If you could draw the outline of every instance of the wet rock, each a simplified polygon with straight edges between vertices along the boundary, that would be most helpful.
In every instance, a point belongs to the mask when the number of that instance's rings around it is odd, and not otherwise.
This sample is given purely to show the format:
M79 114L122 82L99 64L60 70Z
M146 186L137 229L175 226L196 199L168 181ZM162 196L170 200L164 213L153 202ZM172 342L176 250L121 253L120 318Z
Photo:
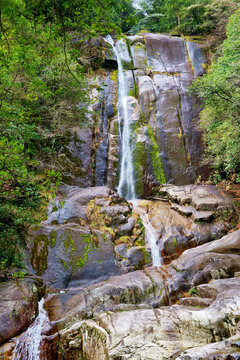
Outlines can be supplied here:
M118 227L119 231L120 234L125 235L131 235L131 234L136 223L136 219L134 217L130 217L127 219L127 223L123 224Z
M29 245L31 257L31 266L35 271L37 275L41 276L47 286L56 288L65 288L70 284L73 286L77 286L93 282L120 272L120 268L115 264L114 247L112 240L112 235L96 230L90 230L87 226L83 227L78 224L71 223L67 224L54 226L42 226L38 231L32 231L29 235Z
M141 214L141 208L143 208L148 215L149 221L155 230L158 244L164 263L168 263L175 258L176 258L185 250L192 247L198 246L213 240L218 239L227 233L231 228L228 224L223 222L207 224L199 224L194 222L193 219L188 216L182 216L180 213L187 215L199 213L192 207L188 207L176 205L172 206L169 203L161 201L139 201L138 206L134 208L134 212ZM202 214L207 216L205 222L214 215L212 213ZM173 208L179 210L177 211L173 210ZM186 208L186 212L182 209Z
M61 173L63 182L67 184L80 186L85 187L91 186L92 182L91 156L91 152L93 143L92 134L92 129L84 129L76 128L71 130L68 143L62 147L58 156L56 160L56 170Z
M155 100L156 102L156 95L152 80L150 77L146 76L138 76L137 79L139 90L140 105L141 107L142 112L146 120L150 121L150 114L153 109L153 104Z
M104 87L99 86L102 88L98 97L99 112L98 131L95 138L95 165L94 163L95 171L95 184L98 186L102 186L106 184L107 180L108 153L109 151L109 138L108 129L111 122L115 117L116 113L116 87L116 83L113 74L108 72L101 81L104 82Z
M108 341L108 336L107 332L93 321L91 319L86 321L78 322L66 330L64 330L59 333L60 349L64 352L64 356L66 359L77 360L81 358L88 359L108 360L109 358L107 349Z
M170 73L174 73L181 70L183 64L187 62L187 56L184 42L181 38L166 36L168 35L150 34L146 34L145 39L146 48L149 66L152 66L153 71L155 70Z
M206 63L206 59L201 49L198 44L195 43L190 41L187 41L187 46L189 57L190 58L193 65L194 71L195 76L202 76L205 72L203 66L204 63Z
M135 40L134 44L131 46L131 50L133 61L133 65L135 69L141 69L146 70L146 69L148 66L146 51L145 46L143 43ZM129 40L129 37L128 38Z
M210 185L189 185L183 186L167 185L160 188L161 194L168 196L170 200L175 201L180 204L189 204L197 210L200 211L225 211L233 209L233 203L231 197L222 190L214 186Z
M64 223L64 221L76 218L86 219L85 214L88 202L96 197L107 197L111 192L110 188L104 187L95 187L83 189L77 187L69 186L65 185L60 187L59 191L59 195L50 203L49 207L48 218L47 222L49 225L52 221L56 221L60 224Z
M27 328L33 321L37 314L38 310L38 306L39 288L42 284L41 281L36 281L30 278L25 278L23 279L9 280L0 283L0 344L5 342ZM11 349L11 345L9 350L5 348L4 352L12 350Z
M118 276L114 276L105 281L103 281L85 288L81 288L80 292L78 288L69 288L66 292L47 299L45 308L48 310L50 321L58 321L65 318L65 324L73 324L76 316L79 319L84 319L90 316L96 315L105 311L114 311L121 308L124 304L126 310L129 308L149 307L150 304L156 302L156 298L160 301L165 301L164 296L159 296L163 288L163 280L159 277L155 279L151 272L145 273L139 270Z
M15 344L13 342L10 342L6 343L1 346L0 347L0 360L12 360L13 351L15 347Z
M118 50L120 57L120 58L122 62L124 67L129 70L130 69L132 68L132 60L129 54L128 48L125 39L124 40L123 38L118 41L117 41L115 45L117 50Z
M148 252L145 247L139 247L141 246L136 247L132 247L126 251L126 257L129 261L131 266L133 266L133 269L136 270L143 268L145 266L150 264L152 260L151 259L150 251Z

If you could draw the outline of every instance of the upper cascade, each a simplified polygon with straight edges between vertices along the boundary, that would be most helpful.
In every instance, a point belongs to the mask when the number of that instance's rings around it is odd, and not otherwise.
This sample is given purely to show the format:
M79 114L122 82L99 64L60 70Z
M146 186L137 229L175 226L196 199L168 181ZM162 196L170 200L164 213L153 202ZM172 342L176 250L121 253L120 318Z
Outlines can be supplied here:
M109 34L106 38L106 40L112 46L114 54L116 55L118 66L118 119L119 129L121 140L121 155L120 178L118 188L119 195L124 197L129 200L135 199L135 192L133 162L131 143L131 135L129 119L128 104L128 85L126 80L121 58L121 47L116 48L114 44L113 40Z

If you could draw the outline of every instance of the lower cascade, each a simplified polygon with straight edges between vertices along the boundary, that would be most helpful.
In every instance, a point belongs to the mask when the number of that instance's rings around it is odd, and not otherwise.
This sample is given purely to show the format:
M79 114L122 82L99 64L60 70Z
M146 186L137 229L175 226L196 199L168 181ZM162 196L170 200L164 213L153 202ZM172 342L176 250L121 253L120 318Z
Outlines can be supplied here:
M39 313L33 324L18 338L13 354L12 360L40 360L41 348L42 334L41 334L44 327L49 321L47 313L43 306L44 306L44 298L42 298L39 303Z
M132 201L131 201L133 205L133 211L139 215L142 221L145 228L145 243L149 245L151 250L152 264L154 266L161 266L162 264L162 259L160 255L160 249L158 244L159 236L158 232L156 230L151 223L149 217L148 213L144 207L141 207L141 200L134 200Z

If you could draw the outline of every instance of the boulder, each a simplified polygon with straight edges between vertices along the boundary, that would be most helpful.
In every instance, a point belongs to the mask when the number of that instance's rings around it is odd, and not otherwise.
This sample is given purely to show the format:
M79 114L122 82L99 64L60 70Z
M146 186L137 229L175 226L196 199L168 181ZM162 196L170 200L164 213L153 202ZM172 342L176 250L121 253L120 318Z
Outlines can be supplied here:
M38 302L40 294L40 288L42 284L40 280L35 280L32 278L23 278L25 279L8 280L0 283L0 345L15 336L19 333L24 330L32 323L38 312ZM4 352L7 351L5 347Z
M59 194L49 205L48 218L46 222L47 224L51 224L53 222L61 224L68 220L76 218L86 219L85 213L86 211L88 202L96 197L106 197L111 194L111 190L105 186L95 187L90 188L82 189L78 187L64 185L59 188Z
M121 270L115 263L114 246L112 239L112 235L101 232L97 230L90 230L87 226L83 227L75 223L43 226L39 229L29 234L29 246L31 257L31 268L34 269L37 275L41 276L47 286L57 288L66 288L70 282L71 286L89 283L114 274L118 274Z
M191 185L179 186L171 185L168 185L160 187L160 193L168 197L172 201L174 201L182 205L186 204L190 204L195 210L200 211L228 211L233 210L233 202L232 198L221 189L211 185Z

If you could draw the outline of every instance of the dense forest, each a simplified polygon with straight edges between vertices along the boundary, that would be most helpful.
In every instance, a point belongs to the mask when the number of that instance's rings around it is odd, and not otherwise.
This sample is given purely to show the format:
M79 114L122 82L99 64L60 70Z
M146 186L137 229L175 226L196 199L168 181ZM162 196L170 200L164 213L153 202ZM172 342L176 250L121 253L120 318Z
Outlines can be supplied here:
M206 158L201 160L210 164L212 168L211 180L216 182L226 179L240 183L240 91L240 48L239 44L240 30L240 2L228 0L201 0L197 1L181 0L151 0L141 3L140 7L134 8L131 0L0 0L0 191L0 266L3 268L11 265L22 266L21 249L24 244L28 227L42 219L47 203L61 183L61 174L44 165L51 162L61 145L68 127L76 122L87 128L88 87L85 77L87 71L91 71L91 63L87 65L82 59L88 58L88 41L92 38L110 33L120 37L122 33L155 32L168 33L179 36L191 36L205 38L204 48L212 50L212 59L205 75L197 80L191 91L197 92L202 101L201 125L207 150ZM75 39L80 39L77 47Z

